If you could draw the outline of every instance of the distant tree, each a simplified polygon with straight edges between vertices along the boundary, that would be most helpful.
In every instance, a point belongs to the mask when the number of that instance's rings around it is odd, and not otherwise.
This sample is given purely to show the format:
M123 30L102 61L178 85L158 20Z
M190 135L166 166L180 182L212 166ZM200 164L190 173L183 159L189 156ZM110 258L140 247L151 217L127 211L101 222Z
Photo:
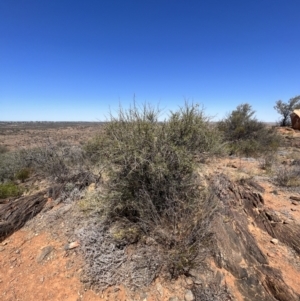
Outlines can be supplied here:
M240 105L234 110L224 119L218 123L218 127L223 133L225 140L232 142L236 142L242 140L250 138L253 133L264 127L265 126L254 117L255 112L252 108L248 103L245 103Z
M296 109L300 109L300 95L299 95L289 99L290 100L286 103L285 104L282 100L278 100L275 105L274 108L282 117L280 121L280 126L286 126L290 125L290 121L289 117L292 112Z

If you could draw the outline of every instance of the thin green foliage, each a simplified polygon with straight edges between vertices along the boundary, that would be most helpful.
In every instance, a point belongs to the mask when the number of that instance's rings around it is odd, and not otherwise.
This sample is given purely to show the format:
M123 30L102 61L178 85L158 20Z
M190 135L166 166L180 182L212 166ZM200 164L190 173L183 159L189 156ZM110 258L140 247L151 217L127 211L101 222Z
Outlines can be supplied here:
M8 182L6 183L0 184L0 199L2 199L10 197L15 197L20 196L23 192L23 190L15 184L12 182Z
M194 154L208 153L212 155L221 153L222 146L220 133L216 127L210 122L210 118L206 116L203 109L197 103L196 105L185 103L185 107L180 107L178 111L170 113L170 117L168 121L170 140L174 145L186 148L190 152Z
M250 156L265 156L271 153L275 153L280 145L281 141L280 137L273 128L268 128L264 123L257 120L254 116L255 112L249 104L241 104L224 119L217 124L219 129L223 134L224 140L227 144L227 148L230 154L234 154Z

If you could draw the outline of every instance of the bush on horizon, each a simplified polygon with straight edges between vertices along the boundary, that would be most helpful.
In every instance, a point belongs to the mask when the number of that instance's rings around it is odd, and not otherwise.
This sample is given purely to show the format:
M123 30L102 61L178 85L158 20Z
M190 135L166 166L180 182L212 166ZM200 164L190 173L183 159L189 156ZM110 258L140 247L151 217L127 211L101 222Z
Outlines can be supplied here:
M245 103L240 105L217 124L218 129L223 133L224 140L227 144L227 148L230 154L253 156L265 156L276 152L281 143L281 139L274 129L268 127L262 122L257 120L254 116L255 112L249 104Z

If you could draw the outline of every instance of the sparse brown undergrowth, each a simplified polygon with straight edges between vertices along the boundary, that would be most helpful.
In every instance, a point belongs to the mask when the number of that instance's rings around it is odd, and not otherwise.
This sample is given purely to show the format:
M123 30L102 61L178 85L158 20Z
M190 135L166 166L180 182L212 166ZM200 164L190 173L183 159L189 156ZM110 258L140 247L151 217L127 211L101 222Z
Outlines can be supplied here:
M38 175L42 178L48 178L55 182L63 183L77 179L88 184L92 181L89 179L97 177L94 173L98 172L93 168L91 161L86 154L83 147L64 143L62 144L53 144L49 142L47 144L31 149L23 149L18 151L10 152L0 155L0 181L4 182L4 181L16 179L24 182L32 174Z
M299 187L300 185L300 167L297 163L296 165L288 166L279 166L277 169L275 177L275 181L279 186L290 187L290 188L295 187Z

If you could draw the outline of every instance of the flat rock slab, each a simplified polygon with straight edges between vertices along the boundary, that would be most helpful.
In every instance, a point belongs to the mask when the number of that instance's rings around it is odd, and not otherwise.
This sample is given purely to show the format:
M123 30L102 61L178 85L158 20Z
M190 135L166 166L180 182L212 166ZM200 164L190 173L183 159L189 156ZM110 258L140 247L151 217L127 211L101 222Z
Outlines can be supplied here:
M9 202L4 204L0 204L0 242L19 229L23 227L26 222L32 218L42 210L48 199L44 197L45 191L43 191L31 196L25 196L18 198L10 200Z
M243 182L232 182L225 175L221 175L215 179L215 190L220 202L219 215L216 216L212 225L212 230L215 234L214 243L215 262L218 267L227 270L235 279L234 283L245 300L258 301L300 301L300 296L293 289L286 284L280 271L269 265L269 259L277 255L269 253L265 255L257 243L254 236L249 231L249 216L252 219L257 227L266 232L271 236L270 243L276 245L280 243L294 249L297 254L300 254L300 242L299 238L300 228L300 224L284 224L276 213L271 211L264 206L264 201L262 195L254 191L251 183ZM198 301L198 294L200 301L203 293L200 289L199 293L195 293ZM211 290L207 296L212 297L215 292ZM219 299L215 298L210 300L225 300L220 297ZM225 218L234 222L224 222ZM243 261L243 265L239 264Z

